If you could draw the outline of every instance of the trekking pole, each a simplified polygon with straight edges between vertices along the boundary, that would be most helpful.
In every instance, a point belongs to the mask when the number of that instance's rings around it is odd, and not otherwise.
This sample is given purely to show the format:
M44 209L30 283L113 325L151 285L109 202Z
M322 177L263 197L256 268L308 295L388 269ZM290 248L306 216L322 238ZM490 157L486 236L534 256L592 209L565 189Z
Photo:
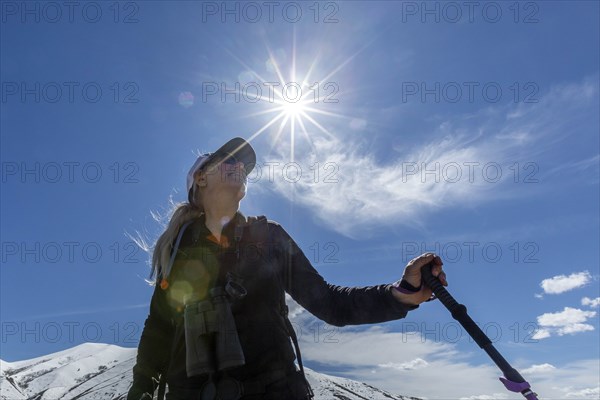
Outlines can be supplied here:
M490 340L487 336L470 317L465 306L457 302L443 286L439 279L434 276L431 271L432 264L430 263L421 268L421 273L424 281L432 290L436 296L451 313L452 317L462 325L467 332L474 340L491 358L504 374L499 380L503 383L507 390L514 392L519 392L528 400L538 400L537 394L532 391L530 385L504 358L495 348Z

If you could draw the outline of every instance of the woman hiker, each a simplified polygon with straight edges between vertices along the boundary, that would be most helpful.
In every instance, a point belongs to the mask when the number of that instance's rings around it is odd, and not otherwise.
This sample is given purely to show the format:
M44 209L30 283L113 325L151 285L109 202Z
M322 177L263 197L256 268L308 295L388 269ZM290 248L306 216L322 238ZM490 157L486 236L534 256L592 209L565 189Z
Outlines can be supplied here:
M329 284L323 279L287 232L278 224L263 217L246 217L238 210L246 192L247 176L256 164L256 155L250 144L241 138L234 138L214 152L199 156L187 175L188 202L180 205L174 212L166 229L155 244L152 259L153 274L156 278L156 285L139 345L136 364L133 369L133 383L126 400L152 399L157 387L160 399L168 385L167 400L310 399L313 395L304 373L295 335L287 316L285 292L309 312L331 325L368 324L399 319L432 297L432 291L421 280L420 268L431 262L433 275L447 285L441 259L432 253L424 254L408 262L401 279L395 283L366 287L345 287Z

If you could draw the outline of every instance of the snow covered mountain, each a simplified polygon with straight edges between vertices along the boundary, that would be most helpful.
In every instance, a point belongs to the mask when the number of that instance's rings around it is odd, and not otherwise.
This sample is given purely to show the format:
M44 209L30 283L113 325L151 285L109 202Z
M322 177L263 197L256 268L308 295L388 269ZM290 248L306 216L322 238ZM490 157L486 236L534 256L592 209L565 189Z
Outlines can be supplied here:
M132 368L134 364L137 350L113 345L87 343L63 351L28 360L9 363L0 360L0 400L111 400L124 399L132 380ZM343 378L326 375L307 369L307 375L315 394L315 400L365 400L407 400L415 398L390 394L366 384Z

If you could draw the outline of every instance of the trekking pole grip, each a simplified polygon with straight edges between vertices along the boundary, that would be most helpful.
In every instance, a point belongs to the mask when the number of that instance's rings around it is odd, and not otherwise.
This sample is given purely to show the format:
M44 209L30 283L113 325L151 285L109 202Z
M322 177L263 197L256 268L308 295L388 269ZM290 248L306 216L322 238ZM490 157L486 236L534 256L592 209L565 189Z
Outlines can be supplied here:
M444 287L438 278L433 275L431 271L433 265L432 263L428 263L421 268L421 272L422 278L426 285L430 287L438 299L454 314L461 306L450 294Z
M490 340L471 318L467 313L467 307L457 302L454 298L444 287L438 278L434 276L431 271L433 264L429 263L421 268L422 280L431 288L433 292L443 305L450 311L453 318L458 321L481 348L485 348L485 346L491 344Z

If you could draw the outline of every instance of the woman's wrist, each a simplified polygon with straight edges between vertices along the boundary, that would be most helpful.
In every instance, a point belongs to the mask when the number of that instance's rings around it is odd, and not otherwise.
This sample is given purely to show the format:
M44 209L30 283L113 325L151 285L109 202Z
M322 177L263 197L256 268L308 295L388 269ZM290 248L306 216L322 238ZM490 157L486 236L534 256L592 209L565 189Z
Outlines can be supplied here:
M422 286L422 284L418 287L416 287L411 284L406 280L404 278L399 281L395 283L392 285L394 289L401 293L410 295L413 294L417 293L421 290Z

